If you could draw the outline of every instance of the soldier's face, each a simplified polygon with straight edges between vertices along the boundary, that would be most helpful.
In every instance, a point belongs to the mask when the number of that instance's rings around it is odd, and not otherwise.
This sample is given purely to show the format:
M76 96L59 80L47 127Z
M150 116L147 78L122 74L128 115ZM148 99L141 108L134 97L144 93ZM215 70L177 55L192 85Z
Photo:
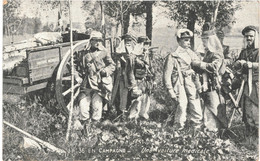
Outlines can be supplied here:
M133 43L131 39L125 39L125 45L128 47L133 47Z
M249 46L253 44L255 39L255 31L249 30L251 31L246 32L244 36L246 38L247 44L248 46L249 44Z
M100 45L102 45L102 40L96 39L91 39L91 41L90 42L92 47L99 48Z
M182 38L179 40L179 44L182 48L186 49L191 47L190 44L190 38Z
M207 38L202 38L202 42L204 47L207 48L208 48L208 38L206 37Z

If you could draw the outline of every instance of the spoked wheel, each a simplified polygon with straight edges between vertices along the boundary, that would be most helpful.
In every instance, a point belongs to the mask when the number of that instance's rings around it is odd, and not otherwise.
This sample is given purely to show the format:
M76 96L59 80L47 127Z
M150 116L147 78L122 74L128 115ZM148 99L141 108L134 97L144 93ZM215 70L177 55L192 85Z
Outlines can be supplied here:
M74 97L71 101L71 91L72 93L71 82L72 78L71 71L71 54L69 49L68 51L63 58L59 66L57 73L55 90L56 92L56 98L58 102L60 108L67 117L69 113L69 109L71 105L72 101L76 101L80 91L80 85L75 79L74 82L74 91L73 89L74 95ZM74 58L74 69L79 72L79 76L82 77L82 73L83 69L81 61L82 57L81 51L84 49L89 42L89 40L85 40L78 43L73 46Z

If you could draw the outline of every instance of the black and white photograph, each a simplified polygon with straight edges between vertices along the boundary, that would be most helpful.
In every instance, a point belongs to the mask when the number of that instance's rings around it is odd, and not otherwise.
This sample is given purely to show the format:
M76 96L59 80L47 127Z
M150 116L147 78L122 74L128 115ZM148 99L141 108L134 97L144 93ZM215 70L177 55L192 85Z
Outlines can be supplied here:
M259 46L260 2L256 0L209 0L156 0L152 1L142 0L2 0L2 98L2 160L8 161L19 160L23 161L42 160L46 161L53 160L159 160L190 161L235 161L240 160L259 161Z

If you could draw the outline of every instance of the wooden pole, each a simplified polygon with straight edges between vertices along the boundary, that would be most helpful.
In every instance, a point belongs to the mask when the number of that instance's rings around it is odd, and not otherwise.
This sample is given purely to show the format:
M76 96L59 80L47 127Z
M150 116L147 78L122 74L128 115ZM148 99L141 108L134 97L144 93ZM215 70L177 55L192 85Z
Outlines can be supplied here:
M20 132L28 137L33 140L36 141L42 145L46 147L54 152L56 152L60 154L64 154L67 152L54 146L49 143L42 140L24 131L9 123L5 121L3 121L3 123L16 130Z
M123 1L121 0L120 4L120 8L121 20L121 36L125 35L124 34L124 23L123 20L124 22L123 14L124 16L123 9Z
M214 24L214 26L216 26L217 16L219 6L220 2L220 0L217 0L214 10L213 14L212 21ZM215 2L211 2L214 4L215 4Z
M72 20L71 4L70 0L68 0L69 4L69 10L70 32L70 43L71 59L71 74L72 72L71 77L72 77L71 82L71 99L70 106L71 104L69 111L69 115L67 131L66 136L66 140L68 143L71 126L71 123L73 110L74 102L74 65L73 48L73 41Z
M101 21L102 33L102 37L104 41L103 40L103 45L106 47L105 39L106 37L105 22L105 21L104 6L102 1L100 1L101 15Z

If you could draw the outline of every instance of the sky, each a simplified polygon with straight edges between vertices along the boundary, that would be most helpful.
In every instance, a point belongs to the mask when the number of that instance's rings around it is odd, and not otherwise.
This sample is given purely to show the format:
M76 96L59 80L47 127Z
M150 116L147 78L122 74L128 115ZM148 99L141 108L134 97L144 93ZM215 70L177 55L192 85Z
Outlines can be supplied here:
M243 28L244 26L251 25L259 26L260 16L260 1L256 2L249 1L251 2L241 2L242 8L242 10L237 12L236 12L235 16L237 19L237 21L235 25L236 27Z

